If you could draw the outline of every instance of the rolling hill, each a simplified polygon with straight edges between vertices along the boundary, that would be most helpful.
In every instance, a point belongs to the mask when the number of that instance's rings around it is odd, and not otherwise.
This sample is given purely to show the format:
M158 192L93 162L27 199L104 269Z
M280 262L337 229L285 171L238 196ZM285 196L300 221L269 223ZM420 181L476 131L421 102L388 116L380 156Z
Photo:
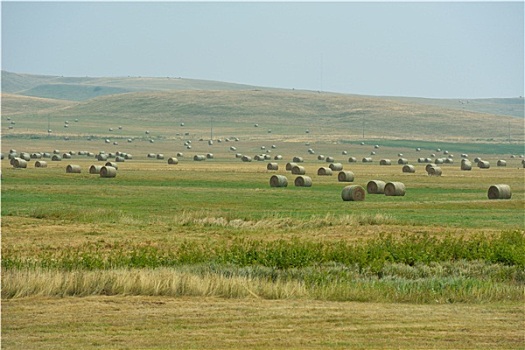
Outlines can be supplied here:
M120 137L138 137L148 130L153 134L168 138L182 132L194 135L208 135L212 124L217 136L242 135L254 138L297 140L322 140L329 141L371 139L437 140L456 142L510 142L523 144L525 132L523 118L518 118L520 108L523 109L523 99L474 100L461 104L456 100L438 100L410 98L365 96L294 90L283 90L217 82L171 78L70 78L24 75L2 72L2 117L16 117L16 128L7 131L4 122L2 134L14 137L20 129L26 134L46 133L50 124L59 136L74 136L91 135L106 137L109 127L126 126ZM80 119L76 127L61 128L64 120ZM506 113L504 106L512 106L512 113ZM471 110L477 108L484 112Z

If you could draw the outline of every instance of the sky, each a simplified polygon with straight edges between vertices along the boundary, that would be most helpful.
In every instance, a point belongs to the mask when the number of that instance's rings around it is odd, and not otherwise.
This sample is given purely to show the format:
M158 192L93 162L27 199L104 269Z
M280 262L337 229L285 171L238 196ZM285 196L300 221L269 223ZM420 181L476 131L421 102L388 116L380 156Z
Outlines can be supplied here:
M524 2L279 2L65 2L35 2L1 1L1 68L9 72L65 76L115 77L119 76L176 77L222 81L260 86L381 96L404 96L434 98L479 98L524 96Z

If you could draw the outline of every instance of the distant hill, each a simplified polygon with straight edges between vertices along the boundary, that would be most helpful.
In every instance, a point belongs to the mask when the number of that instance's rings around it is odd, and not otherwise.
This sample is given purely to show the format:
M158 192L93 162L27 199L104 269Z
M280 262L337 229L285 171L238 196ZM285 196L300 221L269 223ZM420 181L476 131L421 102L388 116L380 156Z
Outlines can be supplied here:
M173 78L74 78L26 75L2 72L2 117L16 117L16 126L8 130L11 136L22 130L27 134L47 132L48 126L64 135L90 135L106 137L109 129L118 126L125 126L120 132L121 137L144 137L144 130L168 138L180 132L195 135L209 135L211 123L216 135L242 135L257 139L304 140L342 140L371 138L380 139L429 140L446 140L452 142L524 142L525 127L523 118L518 118L523 106L523 99L491 99L466 101L392 97L378 97L295 90L274 89L210 81ZM76 124L64 127L64 120L78 120Z
M2 71L2 92L37 97L78 101L88 100L100 96L142 91L194 90L236 90L257 89L261 88L248 85L202 80L176 78L168 77L160 78L138 77L117 77L111 78L69 77L21 74Z

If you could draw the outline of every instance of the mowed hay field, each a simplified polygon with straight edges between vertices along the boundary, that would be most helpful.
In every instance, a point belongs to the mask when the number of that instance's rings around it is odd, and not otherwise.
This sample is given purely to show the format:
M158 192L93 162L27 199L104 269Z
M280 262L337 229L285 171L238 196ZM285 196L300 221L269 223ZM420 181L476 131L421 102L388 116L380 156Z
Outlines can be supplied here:
M155 118L145 112L150 108L166 114L168 103L159 96L131 94L126 108L125 95L94 98L86 103L43 101L28 113L19 112L32 103L8 104L9 115L2 115L2 337L3 349L89 348L449 348L523 349L525 264L523 141L513 134L508 143L508 122L503 128L501 141L485 135L478 141L473 133L450 137L401 137L395 133L362 138L362 123L349 136L336 128L345 122L320 122L308 115L304 122L267 124L259 117L272 109L272 99L262 99L259 106L248 96L258 92L242 93L259 111L259 116L236 116L236 123L198 109L198 104L192 104L193 117ZM342 201L343 187L356 184L365 188L370 180L404 183L406 190L403 197L367 193L363 201ZM120 163L114 179L88 173L91 166L106 164L93 156L102 151L110 155L108 161L115 162L117 152L133 156ZM30 158L25 169L11 166L8 157L10 149L20 152L72 154L70 159ZM355 175L352 182L338 182L337 170L330 176L317 175L317 169L330 165L318 155L330 156ZM301 165L312 180L312 187L295 187L293 174L284 167L295 157L303 157ZM508 184L513 192L510 199L489 200L487 194L490 185ZM454 160L440 165L442 176L429 176L419 158ZM288 187L270 187L271 175L287 176ZM461 153L467 153L474 166L470 171L460 170ZM406 158L416 172L403 173L398 158ZM476 156L491 163L489 169L479 169L474 162ZM65 173L68 165L80 165L81 173ZM127 113L143 104L148 106L127 119ZM204 101L205 92L183 94ZM269 161L278 163L278 170L266 170ZM35 168L36 160L47 161L47 167ZM236 154L251 156L252 162L243 162ZM61 125L48 134L48 122ZM298 103L292 92L282 97ZM390 159L393 165L380 165L380 159ZM280 106L283 102L272 91L271 96ZM205 161L193 161L195 155L205 155ZM178 164L168 164L169 157L177 157ZM255 156L265 155L271 159L256 161ZM372 157L372 163L362 163L363 157ZM207 96L217 103L217 92ZM497 166L498 160L506 160L506 166ZM113 110L113 118L103 118Z

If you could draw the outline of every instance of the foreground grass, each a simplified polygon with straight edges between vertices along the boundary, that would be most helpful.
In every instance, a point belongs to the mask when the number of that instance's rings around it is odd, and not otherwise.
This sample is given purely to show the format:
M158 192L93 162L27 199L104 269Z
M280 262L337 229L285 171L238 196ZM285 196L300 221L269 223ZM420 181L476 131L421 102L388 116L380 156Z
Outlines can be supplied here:
M308 300L269 300L249 298L231 299L208 297L113 297L98 296L81 298L30 298L5 300L2 305L3 324L1 345L7 349L84 349L117 348L166 349L170 348L197 349L384 349L523 349L523 324L524 314L522 304L497 303L473 305L460 304L426 305L387 303L336 302Z

